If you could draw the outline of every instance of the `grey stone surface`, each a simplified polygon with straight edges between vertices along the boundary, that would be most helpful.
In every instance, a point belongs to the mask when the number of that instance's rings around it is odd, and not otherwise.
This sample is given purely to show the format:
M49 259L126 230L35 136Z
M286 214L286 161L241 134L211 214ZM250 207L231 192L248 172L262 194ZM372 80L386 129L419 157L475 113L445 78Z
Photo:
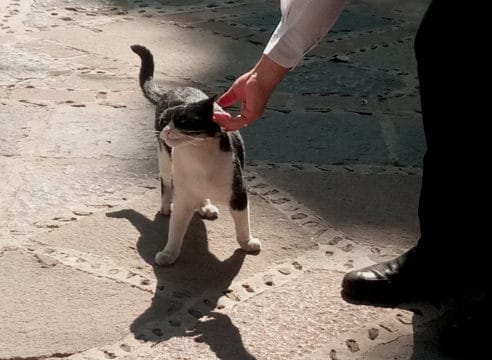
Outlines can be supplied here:
M148 192L136 201L123 204L112 210L84 219L84 226L77 223L65 226L54 233L47 233L37 237L36 241L48 246L73 249L77 251L103 256L108 256L119 266L152 274L154 270L164 278L175 278L176 283L190 281L199 284L205 282L211 273L221 274L220 265L230 258L238 248L235 238L232 219L223 205L218 204L221 211L219 219L212 222L194 219L183 245L183 253L176 267L162 270L154 266L154 254L163 248L167 239L168 217L156 216L160 201L158 189ZM281 263L298 256L316 244L309 233L287 220L285 215L274 209L263 200L251 196L252 205L251 227L254 235L262 240L263 244L262 256L247 256L236 254L241 264L241 273L234 274L237 279L248 277L259 271L265 270L273 262Z
M345 112L329 112L325 113L307 112L295 112L287 114L269 111L264 116L264 120L258 122L255 127L250 127L242 131L247 145L248 159L265 160L276 162L344 163L373 163L386 164L390 162L382 131L376 117Z
M39 357L57 353L66 355L83 350L96 345L102 346L110 342L116 341L128 331L128 323L136 317L145 307L150 294L107 280L90 277L69 267L63 265L51 259L16 248L0 250L2 297L0 304L2 319L0 326L0 358L19 358Z
M43 157L70 158L84 159L110 157L122 159L148 159L157 152L156 137L154 131L154 109L136 111L123 108L116 108L100 106L93 106L85 107L83 112L71 106L59 106L55 111L51 112L45 132L38 154Z
M280 19L280 14L275 4L270 1L261 2L248 4L248 2L244 2L239 13L236 8L226 8L220 12L225 15L223 20L229 24L235 24L241 28L250 29L256 32L267 33L268 37L271 34L278 23Z
M387 46L380 46L370 51L361 51L350 55L350 60L362 66L376 67L384 72L388 72L393 71L396 76L403 79L411 76L414 80L417 75L416 63L413 45L414 36L409 36L397 40L398 47L394 43Z
M26 107L13 106L5 104L6 105L0 105L1 112L0 113L0 126L2 130L2 136L0 140L0 155L4 157L9 157L19 155L19 147L22 142L22 140L29 136L30 122L33 116L32 111L29 111Z
M340 281L345 272L400 254L414 243L418 235L416 212L424 145L412 42L427 1L351 0L331 33L288 75L272 97L263 119L243 131L249 163L245 177L250 187L252 230L263 242L263 251L253 256L238 250L231 220L224 208L215 223L194 219L186 238L181 257L173 268L156 268L152 257L166 242L167 220L155 216L159 201L152 106L144 99L138 85L139 58L128 47L136 42L150 47L156 58L156 81L164 87L195 85L210 93L221 93L243 72L255 63L279 18L278 0L185 0L8 0L0 2L0 285L1 289L0 358L52 358L89 359L333 359L442 359L427 328L439 312L413 304L414 315L407 309L387 309L350 305L340 297Z
M96 212L124 201L128 197L142 194L149 186L155 188L156 164L155 160L129 162L124 160L105 160L94 162L89 160L77 159L76 161L63 159L38 159L25 165L23 172L19 176L20 183L16 189L15 199L11 204L8 211L12 229L21 229L31 226L42 228L58 227L63 224L57 224L56 218L72 218L74 211L89 208ZM153 174L152 178L141 173Z
M69 71L61 64L56 62L51 57L33 52L27 52L19 48L12 44L7 44L0 45L0 56L3 60L0 69L0 81L5 82L11 82L33 79L43 79L52 76L58 76Z
M386 315L392 313L391 309L382 310L369 307L357 307L344 302L340 297L333 294L333 290L338 288L342 273L321 270L312 270L286 285L274 288L236 306L231 310L213 312L206 318L200 320L196 326L187 336L177 337L158 344L156 348L162 354L157 359L164 359L171 354L181 355L191 358L216 359L294 359L312 352L321 344L367 322L378 321L383 313ZM301 301L297 294L303 294ZM327 296L328 292L334 295Z
M101 32L95 32L90 29L78 28L68 28L42 33L33 34L32 38L46 39L88 51L115 61L129 62L131 64L139 65L139 59L130 49L131 44L140 43L153 51L156 64L156 71L197 82L209 83L216 79L222 79L226 68L228 72L239 73L248 69L261 53L261 49L251 44L238 43L223 37L218 42L214 35L210 33L193 29L183 29L174 25L162 23L156 19L136 19L126 20L100 25ZM229 60L231 54L241 57L244 61L238 62ZM135 66L135 79L139 68ZM128 33L130 27L132 32ZM112 46L108 47L109 42Z
M384 17L377 13L374 8L370 6L357 4L357 5L348 6L342 13L336 24L334 26L332 30L332 35L334 36L341 35L352 32L361 32L373 30L386 26L390 23L390 19Z
M435 323L430 323L425 329L415 330L413 334L406 335L399 338L393 342L376 346L368 352L363 355L360 359L369 360L376 360L384 358L388 358L396 360L447 360L456 359L456 356L446 355L439 351L439 336L438 327ZM468 355L464 357L474 357L478 355L471 353Z
M405 87L405 83L401 80L397 74L389 73L381 69L366 67L352 64L340 63L334 63L326 61L307 61L300 67L280 85L279 89L299 94L318 94L325 95L336 94L344 96L366 95L374 95L387 96L393 91L402 91Z
M420 187L420 176L416 175L369 174L359 175L349 168L345 171L331 171L327 169L315 171L301 171L294 168L288 169L258 169L259 173L271 184L291 194L299 201L312 209L330 224L351 238L379 245L396 245L403 248L410 248L418 238L419 232L417 215L418 201L418 194Z
M425 145L425 138L422 126L420 120L421 114L414 112L400 112L389 115L383 114L378 115L385 138L387 148L394 165L398 166L415 167L422 168Z
M313 351L318 344L339 336L350 329L375 320L391 310L379 310L369 307L355 307L345 302L338 296L327 296L328 288L332 294L334 289L339 289L342 274L315 269L306 272L303 276L280 289L276 289L240 306L235 307L231 315L234 320L243 325L243 340L247 347L260 358L268 358L277 359L294 358ZM292 297L288 294L303 294L303 298ZM295 342L295 349L289 345Z

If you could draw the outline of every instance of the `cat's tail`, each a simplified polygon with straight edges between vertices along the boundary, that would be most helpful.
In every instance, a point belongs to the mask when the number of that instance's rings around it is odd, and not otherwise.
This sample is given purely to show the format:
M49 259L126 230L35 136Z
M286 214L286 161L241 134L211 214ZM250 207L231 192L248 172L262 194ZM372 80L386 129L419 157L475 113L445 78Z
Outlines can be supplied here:
M162 96L161 90L156 86L153 80L154 68L153 54L145 47L140 45L132 45L131 47L132 51L136 53L140 57L141 61L141 66L139 76L139 82L144 95L148 100L154 104L157 104Z

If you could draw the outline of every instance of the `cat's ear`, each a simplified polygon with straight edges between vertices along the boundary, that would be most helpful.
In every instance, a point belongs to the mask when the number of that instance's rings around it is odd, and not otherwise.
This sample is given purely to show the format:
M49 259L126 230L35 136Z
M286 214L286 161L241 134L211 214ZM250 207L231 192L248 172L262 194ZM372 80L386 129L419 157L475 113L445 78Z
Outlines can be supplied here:
M208 111L213 112L214 104L216 100L217 96L218 95L214 95L214 96L208 98L200 101L196 105L203 109Z
M192 105L192 109L197 113L202 115L200 116L210 117L212 116L214 109L215 96L208 98L195 103Z

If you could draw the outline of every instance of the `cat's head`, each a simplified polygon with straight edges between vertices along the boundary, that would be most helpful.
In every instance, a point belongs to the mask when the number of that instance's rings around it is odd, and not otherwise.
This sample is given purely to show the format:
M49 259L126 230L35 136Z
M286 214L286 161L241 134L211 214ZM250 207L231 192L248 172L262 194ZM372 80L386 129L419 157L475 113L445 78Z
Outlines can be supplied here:
M183 104L168 108L162 116L165 117L164 122L168 124L160 133L160 137L165 141L168 146L175 147L181 144L188 143L194 139L201 139L212 138L222 131L220 126L213 121L214 107L215 96L195 103Z

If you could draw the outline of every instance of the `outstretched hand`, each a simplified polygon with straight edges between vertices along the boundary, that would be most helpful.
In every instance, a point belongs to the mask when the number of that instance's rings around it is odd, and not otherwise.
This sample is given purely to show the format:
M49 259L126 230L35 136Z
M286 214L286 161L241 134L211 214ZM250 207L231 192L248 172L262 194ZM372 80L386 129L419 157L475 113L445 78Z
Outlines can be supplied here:
M266 56L262 56L257 65L251 70L241 75L225 93L218 99L217 103L222 107L226 108L238 102L241 103L240 113L236 116L226 113L214 113L214 121L224 128L228 131L234 131L245 127L259 118L264 112L271 94L276 86L281 80L288 69L277 64L272 60Z
M240 114L234 117L220 117L215 120L227 130L233 131L238 130L248 125L259 118L263 113L269 98L270 93L261 87L261 85L253 71L251 71L240 76L233 84L230 89L219 98L217 102L220 106L226 108L238 102L241 102Z

